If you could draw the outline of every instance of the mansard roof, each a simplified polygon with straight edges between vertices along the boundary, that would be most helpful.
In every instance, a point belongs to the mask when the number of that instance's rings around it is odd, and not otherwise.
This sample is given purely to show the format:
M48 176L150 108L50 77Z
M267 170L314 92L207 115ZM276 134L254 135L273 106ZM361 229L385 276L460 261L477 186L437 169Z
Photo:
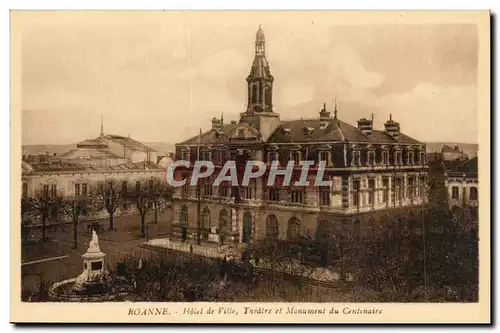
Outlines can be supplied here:
M202 133L189 139L177 144L178 145L194 145L200 143L205 145L208 144L229 144L230 140L238 129L243 129L254 136L260 139L260 133L256 128L252 127L246 123L229 123L231 124L226 124L217 129L212 129L208 131Z
M274 132L268 140L269 143L312 142L327 142L344 141L364 143L391 143L414 144L422 144L422 142L400 132L398 137L394 138L383 131L377 130L373 130L372 136L366 136L356 127L342 121L331 118L327 120L313 119L304 119L287 121L283 121L276 131ZM325 129L325 124L329 125Z
M146 161L142 162L136 162L134 163L130 162L117 165L104 165L100 166L92 165L86 165L73 163L69 163L62 161L52 161L48 162L44 162L28 164L26 166L23 162L23 173L41 173L64 172L87 172L91 173L96 172L112 172L135 171L144 171L148 170L155 171L159 171L163 170L158 164Z

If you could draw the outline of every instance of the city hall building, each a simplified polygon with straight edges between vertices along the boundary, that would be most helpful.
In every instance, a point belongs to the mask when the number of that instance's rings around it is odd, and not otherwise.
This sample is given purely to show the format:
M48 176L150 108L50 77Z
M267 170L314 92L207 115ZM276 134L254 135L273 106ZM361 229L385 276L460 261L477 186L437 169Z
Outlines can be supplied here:
M198 160L208 160L213 162L217 172L227 160L235 160L239 166L250 160L262 161L268 165L274 161L279 161L280 166L286 166L289 161L294 161L296 166L302 161L309 160L315 161L314 169L320 161L325 161L326 167L323 179L332 181L331 186L315 186L312 174L308 187L281 186L279 181L269 188L265 176L251 180L248 186L232 186L223 183L217 187L213 187L213 179L207 179L196 186L187 185L176 188L173 201L174 217L172 228L172 238L183 241L198 241L198 236L202 243L247 244L264 238L289 241L307 238L328 237L334 241L358 239L373 232L374 228L384 228L379 223L386 216L395 216L410 209L418 210L426 201L427 168L425 144L402 133L398 122L390 116L381 130L373 128L373 116L360 119L355 126L342 121L336 105L330 110L324 105L316 118L282 121L273 106L273 90L274 80L265 53L265 35L260 27L256 35L254 60L247 78L248 94L246 111L240 114L240 120L225 123L222 118L212 118L212 129L176 145L176 160L191 160L191 168L176 169L177 175L189 183L194 162Z

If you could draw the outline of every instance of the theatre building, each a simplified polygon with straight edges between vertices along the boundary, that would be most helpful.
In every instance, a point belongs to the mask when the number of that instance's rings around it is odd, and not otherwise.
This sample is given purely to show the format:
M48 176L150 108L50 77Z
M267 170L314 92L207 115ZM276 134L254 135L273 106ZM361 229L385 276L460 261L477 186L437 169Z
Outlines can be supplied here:
M198 241L198 236L202 243L247 244L266 238L289 241L305 238L329 237L335 241L359 239L384 226L379 223L389 216L393 217L409 210L419 210L426 202L427 169L425 144L404 134L398 122L389 115L382 129L373 129L373 115L360 119L355 126L342 121L336 105L329 110L324 104L316 118L282 121L273 106L273 91L274 79L265 55L265 37L260 27L256 36L254 60L246 80L248 85L247 110L240 114L240 120L225 123L223 119L213 118L211 129L176 145L176 159L189 161L208 160L215 164L216 173L227 160L235 160L239 168L249 160L264 161L268 166L275 160L283 167L293 160L297 169L294 180L300 172L299 162L307 160L315 161L307 187L281 186L280 180L268 188L266 175L257 179L252 179L249 186L232 186L223 183L217 187L212 186L214 179L206 179L197 186L176 187L173 204L174 216L172 238L184 241ZM321 160L327 163L323 179L332 181L331 186L315 186L314 170ZM178 168L175 176L190 180L192 168Z

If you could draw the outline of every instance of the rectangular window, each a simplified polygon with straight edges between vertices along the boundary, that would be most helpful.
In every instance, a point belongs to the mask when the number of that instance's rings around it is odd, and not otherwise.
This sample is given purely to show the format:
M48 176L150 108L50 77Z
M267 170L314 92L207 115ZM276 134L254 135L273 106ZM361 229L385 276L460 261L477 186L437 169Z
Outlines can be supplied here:
M49 185L43 185L43 197L47 198L48 196L49 198Z
M415 188L414 177L409 177L408 180L408 186L409 198L412 199L415 197Z
M154 180L149 180L148 185L149 189L152 189L154 186Z
M238 129L238 137L241 138L245 138L245 130L243 129Z
M375 203L375 179L369 179L368 183L369 187L369 192L368 201L369 205L374 205Z
M224 198L228 196L229 191L228 190L228 186L224 184L221 184L219 188L219 195L220 197L224 197Z
M326 151L321 151L319 152L319 156L318 160L321 161L328 161L328 152Z
M122 184L122 193L127 193L128 191L128 186L127 181L123 181Z
M426 182L426 178L425 176L421 176L420 178L419 185L419 195L420 197L424 197L425 196Z
M397 200L401 200L403 197L402 180L401 178L396 178L395 181L395 195Z
M220 165L224 165L226 163L227 159L227 150L226 152L225 150L220 152Z
M453 186L452 189L452 199L458 199L459 197L459 187L455 186Z
M354 207L359 207L360 205L360 181L358 180L354 180L353 183L353 191L352 196L353 194L352 201Z
M189 193L190 179L186 176L188 175L183 175L183 177L182 178L186 180L183 186L182 187L182 194L184 195L188 195Z
M277 156L276 152L269 152L268 155L268 162L272 162L277 160Z
M252 199L252 183L250 182L248 186L241 187L240 193L242 193L242 198L247 199Z
M23 198L27 198L28 196L28 185L27 183L23 183L22 186L22 196Z
M299 152L297 151L292 151L290 154L290 159L295 162L294 163L295 166L299 165L300 159Z
M75 189L74 193L75 191L75 196L79 196L80 194L80 184L76 183L78 184L75 184Z
M330 206L330 188L325 186L326 187L321 187L319 188L320 206Z
M204 181L203 186L203 192L204 196L212 196L212 188L210 180L208 180L208 179Z
M470 198L468 199L473 200L478 200L478 192L477 187L471 187L470 190Z
M136 181L136 185L135 188L137 192L138 190L138 193L141 189L141 183L140 181Z
M384 178L383 181L383 202L385 203L389 202L389 180L388 178Z
M85 196L87 195L87 185L86 183L82 183L82 195Z
M304 201L304 190L302 189L293 189L291 192L291 202L294 203L303 203Z
M268 188L268 196L269 194L268 200L271 201L279 202L280 200L280 193L278 188L270 187L272 188Z
M99 192L102 193L104 192L104 185L105 184L101 183L99 185Z
M51 184L51 195L52 197L56 197L57 195L57 185L53 184L52 186Z

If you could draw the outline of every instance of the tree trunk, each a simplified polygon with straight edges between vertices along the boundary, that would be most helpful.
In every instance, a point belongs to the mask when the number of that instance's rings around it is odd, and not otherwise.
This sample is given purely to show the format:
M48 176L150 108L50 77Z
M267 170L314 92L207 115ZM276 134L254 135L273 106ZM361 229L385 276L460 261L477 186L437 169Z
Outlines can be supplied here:
M144 237L145 235L145 214L141 214L141 227L140 229L141 237Z
M73 242L74 240L73 248L75 249L77 248L77 244L78 226L78 217L77 215L73 213L74 214L73 219Z
M27 245L29 241L30 228L27 226L23 225L22 228L22 237L23 245Z
M115 214L111 213L109 215L109 230L115 230L114 225L114 215Z
M47 215L46 217L44 213L42 217L42 241L45 242L46 240L46 225Z

